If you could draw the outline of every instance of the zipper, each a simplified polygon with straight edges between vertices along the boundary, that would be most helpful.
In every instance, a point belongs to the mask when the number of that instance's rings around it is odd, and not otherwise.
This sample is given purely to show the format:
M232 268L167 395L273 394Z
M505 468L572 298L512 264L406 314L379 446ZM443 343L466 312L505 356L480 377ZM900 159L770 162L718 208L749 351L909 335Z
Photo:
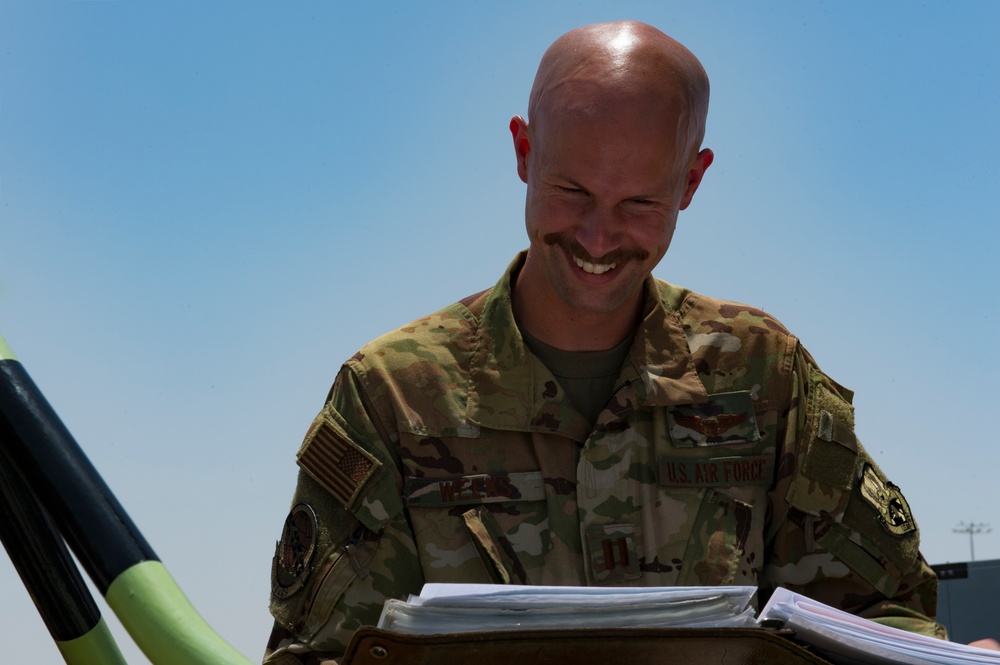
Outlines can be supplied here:
M342 547L359 579L364 579L368 577L370 573L365 566L357 549L356 545L368 532L367 528L363 525L358 525L346 544Z

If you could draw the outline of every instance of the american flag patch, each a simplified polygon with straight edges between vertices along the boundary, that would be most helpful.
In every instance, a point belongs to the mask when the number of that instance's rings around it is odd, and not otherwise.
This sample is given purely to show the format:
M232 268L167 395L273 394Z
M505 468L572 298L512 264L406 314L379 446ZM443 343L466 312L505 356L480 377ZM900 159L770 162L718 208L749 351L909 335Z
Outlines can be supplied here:
M312 429L307 436L298 457L298 465L328 491L343 503L345 507L350 508L363 486L381 465L373 456L351 441L323 417Z

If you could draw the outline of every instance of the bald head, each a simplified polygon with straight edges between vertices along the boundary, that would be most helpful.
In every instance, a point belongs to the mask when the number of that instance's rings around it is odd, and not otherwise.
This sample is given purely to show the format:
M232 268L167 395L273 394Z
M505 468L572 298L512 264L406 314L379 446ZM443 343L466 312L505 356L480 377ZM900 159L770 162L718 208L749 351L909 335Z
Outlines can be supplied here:
M682 155L696 154L704 136L709 96L708 78L700 62L688 49L657 29L639 22L624 21L589 25L573 30L556 40L545 53L540 63L529 98L528 117L535 132L544 130L545 124L573 115L596 116L613 108L631 107L644 113L657 115L676 128Z

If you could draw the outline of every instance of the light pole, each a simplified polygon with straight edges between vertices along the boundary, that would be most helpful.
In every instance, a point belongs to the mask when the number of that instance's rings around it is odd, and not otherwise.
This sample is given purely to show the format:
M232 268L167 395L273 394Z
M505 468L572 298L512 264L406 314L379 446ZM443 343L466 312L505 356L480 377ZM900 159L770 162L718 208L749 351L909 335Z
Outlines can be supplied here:
M988 524L982 523L975 523L971 522L967 524L961 521L958 527L952 530L956 533L969 533L970 549L970 561L975 561L974 550L974 544L973 540L974 534L983 533L988 533L992 531Z

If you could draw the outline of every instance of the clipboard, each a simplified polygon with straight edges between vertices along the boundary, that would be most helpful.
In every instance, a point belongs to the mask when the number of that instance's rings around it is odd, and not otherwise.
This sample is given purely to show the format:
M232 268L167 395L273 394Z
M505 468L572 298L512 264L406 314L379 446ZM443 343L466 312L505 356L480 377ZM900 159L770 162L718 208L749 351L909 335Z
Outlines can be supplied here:
M724 663L728 665L831 665L828 661L789 639L790 631L779 632L762 628L678 628L548 629L421 635L395 633L371 627L362 627L354 635L342 660L342 665L505 665L605 665L617 663L644 665L694 665Z

